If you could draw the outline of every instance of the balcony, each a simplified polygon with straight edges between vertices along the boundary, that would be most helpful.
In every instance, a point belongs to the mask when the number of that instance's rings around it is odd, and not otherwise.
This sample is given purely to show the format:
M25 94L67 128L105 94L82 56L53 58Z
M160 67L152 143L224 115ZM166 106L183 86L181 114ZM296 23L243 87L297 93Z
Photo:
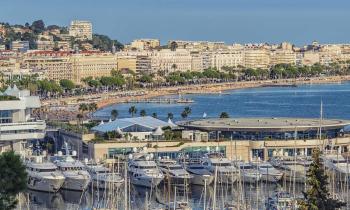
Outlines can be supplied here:
M36 139L40 139L44 138L45 134L46 125L45 121L30 121L32 122L28 122L8 123L0 124L0 141L12 141L19 140Z

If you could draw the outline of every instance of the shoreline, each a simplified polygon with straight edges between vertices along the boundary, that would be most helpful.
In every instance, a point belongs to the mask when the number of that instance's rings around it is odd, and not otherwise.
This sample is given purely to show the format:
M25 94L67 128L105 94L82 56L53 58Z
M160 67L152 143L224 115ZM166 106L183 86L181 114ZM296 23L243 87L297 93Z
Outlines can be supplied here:
M252 81L235 82L219 83L196 85L179 86L173 87L168 87L156 89L148 90L144 90L145 94L141 95L134 96L130 96L115 98L108 98L97 102L98 108L101 109L112 105L126 102L132 98L137 100L144 99L148 99L162 96L180 94L218 94L222 92L222 91L243 89L265 87L283 87L300 85L309 84L317 84L338 83L346 81L350 81L350 74L345 76L320 77L312 78L286 79L276 80Z
M229 82L223 83L198 84L194 85L163 87L156 89L139 89L127 91L116 91L98 94L55 99L44 101L42 101L43 106L67 108L75 107L82 103L96 103L99 110L115 104L124 103L132 99L136 100L153 98L167 95L188 94L220 94L222 91L243 89L265 87L283 87L310 84L317 84L338 83L346 81L350 81L350 75L345 76L318 77L310 78L288 79L272 80L250 81Z

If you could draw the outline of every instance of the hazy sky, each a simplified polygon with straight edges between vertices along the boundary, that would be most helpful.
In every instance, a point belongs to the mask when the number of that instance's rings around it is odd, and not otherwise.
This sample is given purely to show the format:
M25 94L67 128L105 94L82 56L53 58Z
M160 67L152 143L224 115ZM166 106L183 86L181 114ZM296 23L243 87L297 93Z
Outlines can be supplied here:
M344 0L122 0L0 0L0 22L4 22L24 24L39 19L43 19L47 25L54 24L67 26L74 19L90 20L93 24L94 33L106 34L124 43L137 38L159 38L163 44L170 39L224 41L228 43L266 42L277 43L287 40L300 45L316 40L322 43L339 43L350 42L350 0Z

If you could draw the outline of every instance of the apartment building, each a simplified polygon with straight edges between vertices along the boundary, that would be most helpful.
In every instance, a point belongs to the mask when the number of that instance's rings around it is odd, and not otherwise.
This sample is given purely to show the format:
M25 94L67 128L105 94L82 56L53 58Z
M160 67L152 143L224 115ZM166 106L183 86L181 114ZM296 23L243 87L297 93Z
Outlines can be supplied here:
M244 66L247 68L258 68L265 69L269 68L270 64L270 57L269 50L268 50L265 48L261 47L257 47L253 46L254 47L245 47L244 52Z
M182 49L202 50L214 50L226 48L226 46L224 42L219 42L201 41L193 41L175 40L169 40L168 42L168 46L170 49L174 42L175 43L176 43L177 48Z
M53 50L55 46L55 43L52 41L41 41L39 40L35 43L37 43L37 49L40 50Z
M131 70L132 71L135 73L140 74L144 74L144 73L148 74L152 73L151 64L151 58L147 56L141 55L130 55L128 56L120 56L117 58L118 68L119 71Z
M90 21L88 21L74 20L73 22L72 20L69 29L69 35L75 37L76 39L83 40L87 40L85 39L91 40L92 38L92 25Z
M12 41L11 46L11 50L16 51L25 52L29 50L29 41Z
M24 57L22 64L23 68L32 69L36 71L40 71L43 72L43 77L59 82L60 80L65 79L73 80L72 65L71 61L69 56L57 56L53 57L35 56L29 56L25 58Z
M117 63L117 56L107 53L98 53L94 54L73 54L70 58L70 63L72 67L72 81L76 83L77 84L81 84L81 79L89 77L95 78L105 76L110 76L112 70L116 70L118 68Z
M153 49L159 47L160 47L160 40L158 39L136 39L138 40L133 40L130 45L131 50L132 49L143 50L148 50Z
M234 67L236 68L240 66L244 66L244 53L243 48L234 48L236 49L220 50L219 50L212 54L211 62L211 67L221 70L224 66Z
M162 49L164 50L157 51L153 53L151 57L152 68L153 72L162 71L166 73L170 73L174 71L184 71L191 70L192 64L192 59L190 51L189 51L185 49L178 49L173 51L169 49Z
M31 117L32 110L41 107L40 101L38 96L31 96L29 90L19 90L16 86L12 87L9 86L3 93L0 93L1 96L0 101L0 153L12 149L18 152L23 151L25 145L29 140L44 139L46 126L45 121L37 120Z
M296 65L296 54L291 43L284 42L276 48L275 49L271 49L270 54L270 65L282 64L289 64Z

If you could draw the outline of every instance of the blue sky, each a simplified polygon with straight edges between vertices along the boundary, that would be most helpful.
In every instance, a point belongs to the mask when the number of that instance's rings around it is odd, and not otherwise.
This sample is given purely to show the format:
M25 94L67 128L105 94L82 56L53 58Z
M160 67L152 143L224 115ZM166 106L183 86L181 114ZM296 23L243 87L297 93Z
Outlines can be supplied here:
M1 0L0 9L0 22L16 23L23 24L38 19L43 19L46 24L68 25L71 19L86 19L93 22L94 33L106 34L125 43L137 38L160 38L163 44L170 39L200 40L224 41L228 43L237 43L260 42L278 43L286 40L301 45L316 40L322 43L341 43L350 42L350 0L344 0L122 0Z

